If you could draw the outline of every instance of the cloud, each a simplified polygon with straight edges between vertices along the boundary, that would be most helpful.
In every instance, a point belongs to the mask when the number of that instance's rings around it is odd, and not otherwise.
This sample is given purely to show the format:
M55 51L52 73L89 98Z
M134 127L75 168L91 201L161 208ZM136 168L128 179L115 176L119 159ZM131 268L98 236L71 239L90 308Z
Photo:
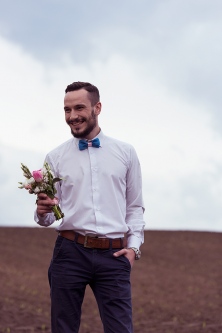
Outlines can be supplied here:
M25 0L15 4L12 12L10 2L4 2L0 15L0 26L2 36L22 46L25 52L38 62L47 66L43 70L48 72L51 67L64 67L67 63L67 59L77 67L88 68L95 62L106 64L112 56L116 54L130 62L142 65L138 69L138 76L151 76L168 88L175 91L191 102L208 106L211 110L212 117L212 124L221 136L222 131L220 106L222 102L220 90L222 73L220 62L222 51L220 40L222 25L220 14L222 7L222 2L217 0L179 1L171 0L151 2L143 0L137 2L121 1L115 0L109 3L98 0L81 2L77 1L32 1Z
M19 150L15 148L1 144L0 149L0 158L1 174L0 181L1 187L0 200L1 204L0 225L9 226L36 226L33 219L33 214L35 206L35 199L36 199L34 195L29 195L27 191L18 189L18 182L24 179L22 170L20 168L21 162L26 163L35 168L42 165L42 161L43 155L35 153L34 155L32 151L24 150Z
M0 152L2 171L0 179L3 190L1 196L2 210L1 223L32 224L34 200L34 196L29 196L25 191L15 190L16 184L21 178L19 165L21 161L33 169L40 167L47 152L70 137L69 129L64 121L63 102L64 91L67 84L79 80L92 82L100 88L103 106L100 122L102 129L106 134L132 143L138 152L143 172L147 227L155 229L186 229L221 230L221 198L222 185L219 180L222 160L220 153L222 146L221 133L214 128L218 105L212 97L219 95L207 83L208 78L211 83L215 76L208 70L209 56L198 58L206 50L204 37L206 32L205 25L201 25L192 36L193 20L187 30L187 21L183 21L178 31L173 30L176 25L168 25L173 14L168 14L164 17L164 2L159 2L157 7L149 7L154 15L147 25L143 18L135 29L123 26L119 29L122 7L115 17L116 26L107 24L97 36L100 23L90 31L84 30L79 36L86 38L86 44L76 51L80 55L83 50L88 53L86 62L76 60L74 47L68 48L68 41L60 54L59 61L46 62L36 55L31 42L15 43L0 37L0 61L5 64L0 79L2 96L0 102L2 129L0 133L0 141L3 147ZM174 17L178 7L172 0L166 3L174 6ZM54 51L53 47L49 54L51 58ZM203 79L196 74L203 72ZM158 16L166 19L158 22ZM44 54L51 46L45 49L42 43ZM202 38L197 46L198 36ZM205 96L208 88L211 94ZM132 13L128 18L134 19ZM206 19L202 13L200 18ZM175 24L179 25L179 17ZM168 26L168 33L164 30Z

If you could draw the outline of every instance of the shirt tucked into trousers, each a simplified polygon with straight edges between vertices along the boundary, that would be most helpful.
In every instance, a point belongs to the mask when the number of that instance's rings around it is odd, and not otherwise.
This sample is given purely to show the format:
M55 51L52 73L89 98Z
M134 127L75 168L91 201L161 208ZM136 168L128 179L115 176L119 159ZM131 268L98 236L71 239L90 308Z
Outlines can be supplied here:
M101 131L98 136L101 145L98 149L93 147L80 151L78 147L79 139L73 138L55 149L47 155L46 159L56 177L61 177L62 181L56 184L57 194L64 217L61 223L57 228L58 232L72 230L78 235L97 237L105 237L110 239L126 237L127 241L127 247L134 247L139 248L143 241L143 231L145 223L143 217L142 183L140 165L134 148L130 145L106 136ZM49 269L49 280L51 291L52 333L78 333L81 315L81 307L83 300L86 286L90 285L97 301L105 333L133 333L130 276L131 266L129 260L123 255L115 258L112 254L122 248L112 248L111 241L109 249L89 248L77 243L76 239L71 240L58 235L55 246L52 260ZM54 213L50 213L40 219L35 212L35 219L38 224L44 226L48 226L55 222Z

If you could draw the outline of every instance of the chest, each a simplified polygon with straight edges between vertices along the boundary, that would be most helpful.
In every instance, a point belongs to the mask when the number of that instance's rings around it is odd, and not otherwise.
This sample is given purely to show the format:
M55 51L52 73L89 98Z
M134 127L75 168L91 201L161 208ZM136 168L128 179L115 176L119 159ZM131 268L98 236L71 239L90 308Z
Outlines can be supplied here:
M125 183L128 167L129 162L126 156L117 151L110 150L105 152L101 149L91 148L91 149L79 152L70 156L70 155L63 156L63 159L58 162L58 168L60 177L64 178L63 186L67 187L74 184L83 185L87 183L88 185L92 183L92 181L96 180L102 184L109 182L118 182Z

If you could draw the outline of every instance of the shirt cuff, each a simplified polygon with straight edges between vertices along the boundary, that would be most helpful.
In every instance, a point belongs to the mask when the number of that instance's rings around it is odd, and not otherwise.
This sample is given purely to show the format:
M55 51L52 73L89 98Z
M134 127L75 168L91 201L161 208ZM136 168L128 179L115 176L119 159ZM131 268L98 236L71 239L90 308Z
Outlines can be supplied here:
M36 209L34 213L34 218L35 222L38 222L36 223L42 226L45 226L46 227L51 225L55 220L56 219L53 219L54 214L52 213L50 213L42 217L38 216L37 211Z
M136 236L132 235L130 235L129 237L128 235L127 242L127 248L135 247L135 248L139 249L143 242L143 239L140 238Z

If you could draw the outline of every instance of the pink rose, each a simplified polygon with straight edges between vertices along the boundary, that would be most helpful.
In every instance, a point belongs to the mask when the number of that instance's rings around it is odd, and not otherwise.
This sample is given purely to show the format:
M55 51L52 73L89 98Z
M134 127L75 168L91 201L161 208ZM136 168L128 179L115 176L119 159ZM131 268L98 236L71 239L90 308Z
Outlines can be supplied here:
M41 168L40 170L34 171L33 170L32 175L36 182L41 182L43 179L43 173Z

